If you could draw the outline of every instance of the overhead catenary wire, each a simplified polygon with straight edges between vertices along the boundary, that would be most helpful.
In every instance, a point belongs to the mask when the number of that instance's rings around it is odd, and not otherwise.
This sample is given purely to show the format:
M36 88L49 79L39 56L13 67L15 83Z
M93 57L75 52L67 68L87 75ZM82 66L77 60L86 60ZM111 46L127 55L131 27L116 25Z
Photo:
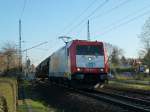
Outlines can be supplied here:
M49 41L45 41L45 42L38 44L30 48L28 48L22 51L22 52L33 49L34 48L38 47L44 44L47 44L48 42Z
M142 8L139 8L141 9L134 11L136 12L131 13L124 17L116 21L111 24L109 24L109 25L102 28L102 29L106 29L106 30L116 25L117 24L118 24L127 19L138 13L142 12L144 10L150 7L150 4L147 5Z
M124 1L109 9L105 11L101 14L100 14L97 16L95 16L89 19L92 21L98 19L101 15L101 18L115 10L116 10L122 6L127 4L128 3L132 1L130 0L126 0ZM76 35L78 31L79 34L79 32L78 30L76 33ZM82 23L80 26L83 25ZM82 28L83 28L83 27L82 26ZM80 29L80 31L81 31L81 30Z
M117 9L131 1L132 0L126 0L120 3L116 6L115 6L108 10L104 12L104 13L94 17L93 18L90 18L93 14L94 15L97 10L101 7L101 3L93 12L89 13L91 14L89 15L85 18L79 23L67 32L67 34L71 33L74 29L80 27L78 26L82 26L80 25L84 23L84 21L87 21L87 17L88 19L89 17L91 21L92 20L94 20L100 17L101 16L102 17L105 15L106 15ZM104 0L104 4L105 6L105 2ZM105 1L108 2L108 0ZM103 15L103 16L102 16L102 15Z
M63 28L63 31L65 31L65 30L73 25L74 25L75 22L73 21L77 21L80 17L81 19L81 15L82 16L93 6L96 2L97 1L99 0L93 0L80 14L76 17L67 25Z
M100 18L101 18L115 10L128 3L132 1L133 0L126 0L113 7L103 12L103 13L96 16L90 19L94 20Z
M130 24L129 23L134 21L138 19L140 19L140 17L144 16L149 13L150 13L150 10L149 10L145 12L130 19L121 23L116 25L117 26L113 26L109 29L105 31L100 34L99 35L104 35L110 32L111 32L111 31L123 26L124 25ZM98 35L97 35L97 36L98 36Z
M99 5L97 6L99 7L97 7L87 16L83 19L77 24L70 29L67 33L67 35L73 31L73 29L77 28L78 27L83 23L85 22L83 21L87 21L87 17L88 18L95 14L97 10L103 7L109 0L106 0Z

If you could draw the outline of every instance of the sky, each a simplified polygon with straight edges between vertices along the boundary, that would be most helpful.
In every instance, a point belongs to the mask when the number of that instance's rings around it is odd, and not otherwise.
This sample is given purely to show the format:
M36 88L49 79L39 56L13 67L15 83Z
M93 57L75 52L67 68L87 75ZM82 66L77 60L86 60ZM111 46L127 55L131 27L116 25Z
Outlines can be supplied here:
M150 16L150 0L0 0L0 48L5 44L3 43L9 42L13 43L17 46L19 42L18 22L20 18L22 22L22 50L32 47L39 44L43 42L49 42L45 44L30 50L27 52L28 56L33 64L37 65L39 63L45 58L51 55L51 54L62 46L65 46L62 40L58 39L59 36L68 36L73 38L71 39L80 39L84 40L87 39L87 21L89 18L90 24L90 36L91 40L95 40L107 42L117 46L123 49L125 57L130 57L134 58L138 57L138 52L142 45L138 36L140 35L143 26L145 22ZM26 54L23 51L23 61Z

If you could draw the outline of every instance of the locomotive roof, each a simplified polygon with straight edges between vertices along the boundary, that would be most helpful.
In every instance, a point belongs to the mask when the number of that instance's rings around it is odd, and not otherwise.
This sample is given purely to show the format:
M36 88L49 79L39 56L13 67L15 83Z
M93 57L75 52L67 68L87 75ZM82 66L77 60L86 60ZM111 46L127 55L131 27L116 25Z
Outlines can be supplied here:
M67 46L69 47L72 43L75 44L81 44L79 43L83 44L81 43L86 44L90 44L94 45L95 43L95 45L102 44L104 43L101 41L96 41L98 40L94 41L84 40L73 40L69 42L68 42Z
M93 41L85 40L81 40L75 39L77 40L73 40L70 42L87 42L92 43L94 42L99 43L104 43L101 41L96 41L98 40Z

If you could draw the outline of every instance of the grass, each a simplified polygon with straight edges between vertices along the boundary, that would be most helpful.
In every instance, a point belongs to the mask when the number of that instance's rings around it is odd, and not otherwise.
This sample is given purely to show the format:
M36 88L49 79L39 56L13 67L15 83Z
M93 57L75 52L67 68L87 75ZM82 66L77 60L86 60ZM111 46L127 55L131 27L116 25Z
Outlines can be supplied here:
M26 104L19 104L17 112L28 112L28 111L30 107L33 111L34 112L60 112L58 110L51 107L49 107L45 106L42 102L38 101L35 101L31 99L27 99L24 101L28 103Z
M137 80L150 81L150 76L143 73L138 73L140 74L135 75L134 79Z
M28 112L30 108L34 111L32 112L60 112L59 110L52 107L48 106L43 102L45 101L38 100L38 97L37 100L33 100L31 96L34 94L29 86L30 84L30 82L26 80L25 79L22 83L23 86L25 90L25 94L27 98L26 98L22 100L20 100L18 101L18 105L17 112Z
M17 84L15 79L7 78L0 78L0 94L6 98L7 105L8 107L8 111L11 112L15 112L16 110L16 98L17 94L16 87L17 89L16 84Z
M143 73L137 73L139 74L128 76L127 76L120 74L116 74L114 78L114 79L111 80L115 81L122 82L136 84L137 84L141 85L139 84L144 85L145 84L146 85L150 84L150 76Z
M25 99L26 104L22 103L23 104L19 104L18 108L18 112L28 112L28 111L30 107L33 111L34 112L56 112L56 110L52 108L46 107L42 102L31 100L33 99Z
M109 81L109 85L116 87L124 88L131 89L136 89L143 90L150 91L150 85L146 85L136 84L125 83L114 81Z
M147 74L142 73L138 73L133 75L134 74L132 74L128 76L122 74L124 73L117 73L114 75L115 79L120 80L139 80L146 81L150 81L150 76Z

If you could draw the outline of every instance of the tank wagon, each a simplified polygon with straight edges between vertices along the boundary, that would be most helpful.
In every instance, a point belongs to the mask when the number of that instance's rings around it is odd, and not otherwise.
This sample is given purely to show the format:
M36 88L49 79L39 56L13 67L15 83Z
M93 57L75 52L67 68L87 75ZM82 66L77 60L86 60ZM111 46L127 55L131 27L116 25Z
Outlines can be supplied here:
M98 84L102 84L106 82L108 80L107 76L108 70L108 60L105 48L104 49L104 44L105 43L96 41L78 40L74 40L72 41L67 43L66 46L62 47L62 48L55 52L50 56L40 63L36 68L36 77L39 78L48 78L51 80L49 81L54 81L63 83L77 86L82 87L93 87Z

